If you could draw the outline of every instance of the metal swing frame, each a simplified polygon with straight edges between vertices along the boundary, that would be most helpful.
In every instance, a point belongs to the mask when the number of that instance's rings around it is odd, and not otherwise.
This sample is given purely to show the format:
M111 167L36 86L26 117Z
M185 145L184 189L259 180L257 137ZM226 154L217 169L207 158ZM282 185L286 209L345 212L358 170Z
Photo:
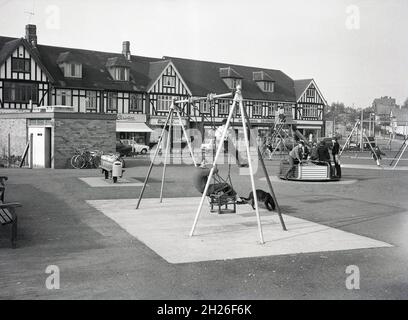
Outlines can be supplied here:
M243 99L241 91L241 86L238 86L234 97L232 106L230 110L228 118L220 140L224 141L225 137L237 104L239 105L246 148L249 170L249 172L252 189L253 194L256 195L256 189L251 157L249 139L247 129L251 129L250 121L247 113L243 105ZM217 149L216 155L212 165L211 170L206 183L204 191L199 204L190 233L190 237L194 236L194 233L201 213L202 207L208 191L210 183L216 169L216 164L222 149L222 144L220 144ZM259 146L257 146L257 155L262 167L269 189L270 193L274 200L277 208L277 211L283 230L287 230L282 216L280 207L276 199L268 173L265 166ZM255 195L254 201L259 235L260 245L265 243L263 235L261 220L259 212L258 199Z

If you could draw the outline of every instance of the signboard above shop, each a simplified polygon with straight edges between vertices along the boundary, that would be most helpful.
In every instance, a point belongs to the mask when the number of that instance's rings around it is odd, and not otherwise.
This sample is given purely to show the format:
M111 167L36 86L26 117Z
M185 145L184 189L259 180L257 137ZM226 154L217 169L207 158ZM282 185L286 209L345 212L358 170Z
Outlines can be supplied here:
M165 124L166 120L165 118L151 118L150 121L150 125L164 126L163 125ZM173 125L178 126L180 126L181 125L179 119L173 119ZM187 125L187 121L186 119L182 119L182 123L185 127Z
M146 121L146 115L144 114L117 114L117 120L122 121L128 121L145 123Z

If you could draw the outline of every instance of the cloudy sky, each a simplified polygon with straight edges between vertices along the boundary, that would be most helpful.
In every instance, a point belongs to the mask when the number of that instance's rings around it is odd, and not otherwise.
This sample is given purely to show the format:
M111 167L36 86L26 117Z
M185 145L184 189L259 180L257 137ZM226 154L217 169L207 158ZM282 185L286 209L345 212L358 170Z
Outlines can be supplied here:
M159 57L165 55L278 69L295 79L314 78L328 102L341 101L352 107L368 107L374 98L387 95L396 98L400 105L408 96L408 1L404 0L249 0L85 0L0 0L0 35L20 37L24 35L24 25L30 22L37 25L39 43L44 44L107 51L121 52L121 43L125 40L131 41L132 54ZM26 12L34 12L34 17Z

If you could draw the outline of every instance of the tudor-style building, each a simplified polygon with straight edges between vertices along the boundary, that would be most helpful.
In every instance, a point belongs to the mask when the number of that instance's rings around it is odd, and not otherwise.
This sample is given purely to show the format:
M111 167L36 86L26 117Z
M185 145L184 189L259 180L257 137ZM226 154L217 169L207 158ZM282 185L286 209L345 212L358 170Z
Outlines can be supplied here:
M283 107L304 134L312 133L316 136L322 135L324 117L323 108L326 103L314 80L294 80L279 70L261 68L185 59L173 57L154 58L131 55L129 42L123 42L122 53L112 53L41 45L37 43L36 26L27 25L25 38L0 37L0 113L11 112L31 112L42 106L70 106L75 113L117 114L117 138L133 138L138 141L146 143L158 137L150 134L153 129L162 127L173 98L204 97L211 93L223 93L231 91L239 84L242 88L245 106L253 124L261 130L266 131L274 125L275 115L279 108ZM209 129L214 123L218 125L228 114L233 99L217 99L211 107L205 101L184 107L183 123L188 127L195 127L204 130ZM233 120L239 122L239 110Z

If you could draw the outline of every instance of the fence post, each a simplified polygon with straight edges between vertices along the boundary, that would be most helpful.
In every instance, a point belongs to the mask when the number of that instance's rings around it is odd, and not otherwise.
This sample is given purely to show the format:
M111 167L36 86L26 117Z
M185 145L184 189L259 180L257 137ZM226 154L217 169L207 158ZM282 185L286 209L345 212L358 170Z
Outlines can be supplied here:
M10 139L10 133L8 133L8 168L10 168L11 164L11 157L10 144L11 146Z

